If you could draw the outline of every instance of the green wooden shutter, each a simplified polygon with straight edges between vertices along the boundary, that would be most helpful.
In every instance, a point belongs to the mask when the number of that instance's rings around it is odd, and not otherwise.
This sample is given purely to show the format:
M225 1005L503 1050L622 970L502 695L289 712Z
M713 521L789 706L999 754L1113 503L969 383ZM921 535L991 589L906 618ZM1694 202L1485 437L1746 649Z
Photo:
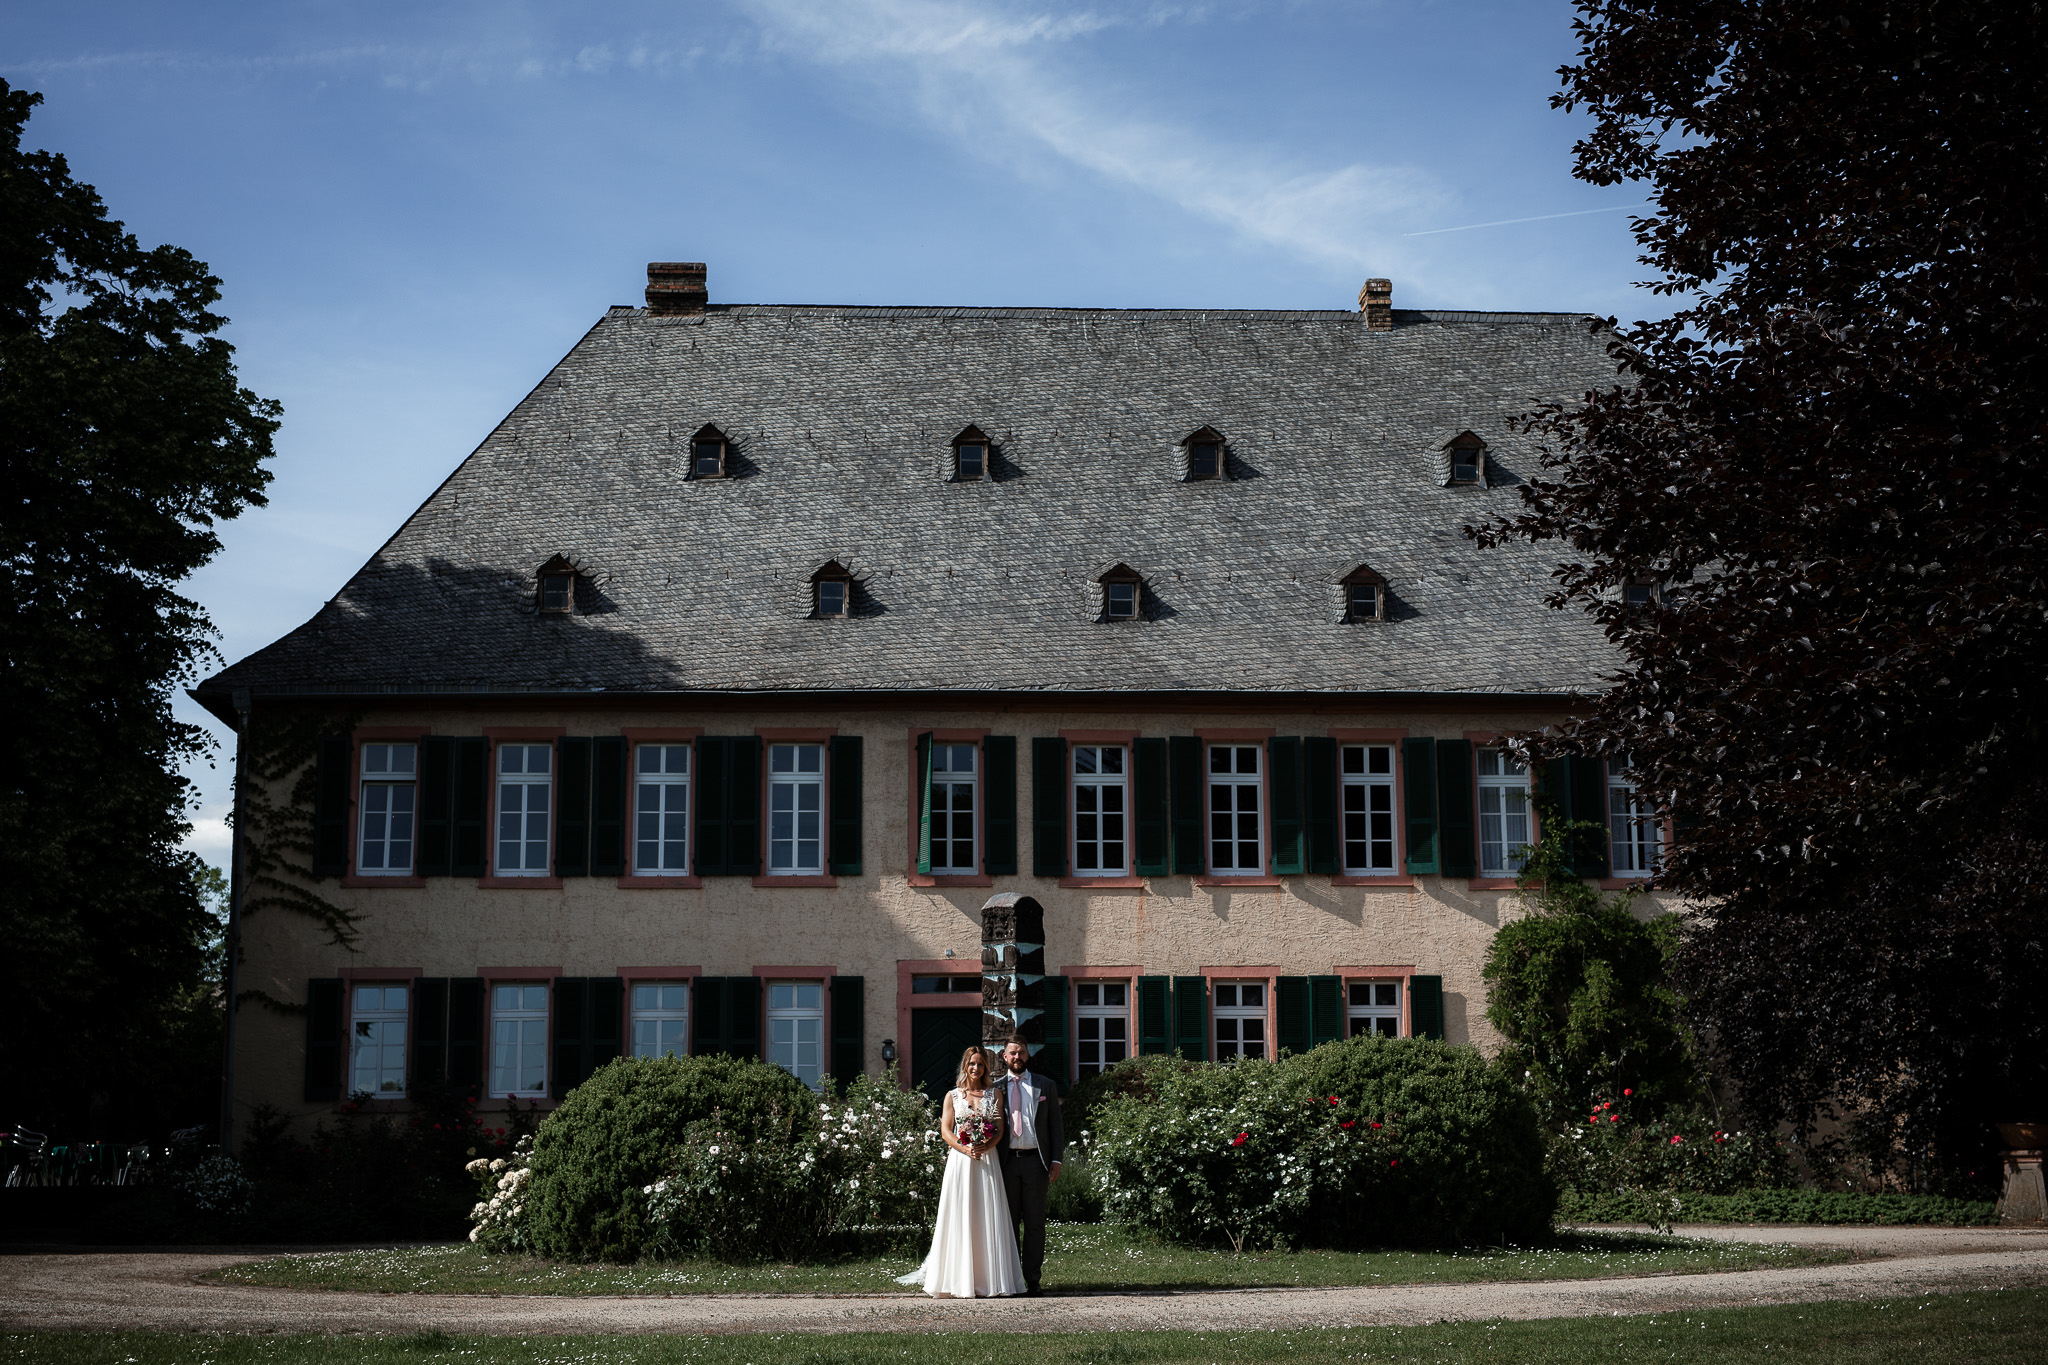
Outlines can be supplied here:
M694 862L699 875L727 875L729 871L727 855L727 808L729 799L727 773L730 762L730 740L722 737L702 737L696 740L694 791Z
M1578 876L1590 878L1604 878L1610 875L1610 843L1607 778L1603 760L1598 756L1577 756L1567 760L1570 819L1598 826L1597 830L1582 830L1576 844L1573 865Z
M1275 1003L1277 1016L1276 1043L1280 1050L1297 1054L1309 1051L1312 1046L1312 1015L1309 978L1300 976L1281 976L1275 982Z
M1155 877L1167 875L1170 869L1170 844L1168 814L1167 740L1155 737L1135 739L1133 746L1133 770L1132 811L1134 842L1134 867L1137 875Z
M1062 1095L1069 1092L1072 1067L1069 1055L1070 1037L1069 1006L1069 978L1063 975L1044 977L1043 982L1043 1044L1037 1058L1037 1069L1053 1079Z
M1033 875L1044 877L1063 877L1067 871L1067 745L1063 738L1038 737L1032 740L1033 812Z
M724 1053L728 1046L728 1021L723 977L700 977L692 984L690 1046L691 1055L716 1055Z
M760 875L762 867L761 811L762 743L757 736L740 736L730 741L727 818L728 836L728 867L731 875L750 876Z
M916 849L916 871L927 876L931 873L932 775L932 733L925 732L917 735L915 746L916 778L919 792L919 808Z
M1341 869L1341 853L1339 811L1340 792L1336 741L1326 736L1303 739L1303 819L1308 873L1319 875L1336 875Z
M988 736L982 740L984 801L984 871L990 876L1014 875L1018 872L1016 739L1012 736Z
M829 743L830 823L827 871L836 876L861 876L863 871L864 764L862 735L833 736Z
M627 820L628 746L624 736L605 736L592 741L590 820L590 875L612 877L623 876L626 870L625 843Z
M483 877L488 864L488 843L486 821L489 798L489 764L488 741L481 736L455 740L454 787L450 869L451 875L462 877Z
M864 1034L864 977L839 975L830 979L830 1073L835 1083L842 1088L852 1085L864 1072L865 1053Z
M462 1089L470 1096L481 1095L484 1082L484 1048L487 982L480 978L450 978L448 985L448 1025L447 1076L449 1087Z
M1172 1049L1171 977L1163 975L1140 976L1138 983L1138 1009L1137 1013L1138 1049L1139 1055L1164 1055Z
M1309 978L1311 1001L1311 1047L1343 1039L1346 1035L1346 1016L1342 978L1334 975L1319 975Z
M1176 736L1169 739L1169 818L1171 829L1172 869L1174 873L1199 875L1206 870L1205 778L1202 741L1196 736Z
M1405 815L1406 871L1412 875L1439 873L1436 784L1435 739L1425 738L1407 738L1401 743Z
M623 1053L624 1031L624 982L616 976L590 977L588 988L588 1053L585 1065L585 1078Z
M728 1052L733 1056L759 1060L762 1056L762 981L754 976L726 977L728 1029Z
M416 1099L442 1086L447 1079L448 979L422 977L412 982L410 1019L411 1039L408 1078L408 1095Z
M559 877L584 876L589 874L591 794L591 740L587 738L562 738L556 742L557 764L556 799L556 846L555 873Z
M315 794L313 824L312 872L315 877L340 877L347 871L348 857L352 741L347 737L329 736L318 739L315 757Z
M550 1094L558 1102L586 1078L589 1041L588 978L558 977L554 980L550 1014L552 1022L552 1063L550 1069Z
M1304 795L1302 739L1295 737L1278 737L1268 740L1271 856L1270 869L1274 875L1300 875L1308 870L1304 826Z
M1474 773L1470 740L1438 740L1436 745L1439 846L1442 873L1447 877L1471 877L1477 874Z
M1208 992L1206 978L1199 976L1173 977L1174 1047L1183 1057L1195 1061L1207 1060L1209 1054L1208 1031Z
M308 981L303 1099L308 1102L329 1102L341 1099L343 1070L343 982L338 978L315 978Z
M419 876L447 875L450 869L453 787L453 741L446 737L425 737L419 744L418 837L414 868Z
M1444 1037L1442 979L1440 975L1419 975L1409 978L1410 1014L1413 1036L1440 1039Z

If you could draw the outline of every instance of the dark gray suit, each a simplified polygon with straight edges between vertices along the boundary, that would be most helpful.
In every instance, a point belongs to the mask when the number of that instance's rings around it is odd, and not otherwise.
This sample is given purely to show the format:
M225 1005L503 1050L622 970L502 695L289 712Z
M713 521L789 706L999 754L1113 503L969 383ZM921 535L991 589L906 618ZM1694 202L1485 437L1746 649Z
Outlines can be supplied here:
M1038 1150L1012 1150L1008 1123L1009 1075L1006 1068L996 1083L1004 1095L1006 1122L997 1148L1013 1223L1022 1234L1021 1259L1025 1281L1030 1288L1038 1288L1044 1255L1044 1235L1051 1166L1062 1162L1064 1150L1064 1129L1057 1089L1052 1079L1042 1073L1027 1072L1028 1081L1039 1094L1034 1127Z

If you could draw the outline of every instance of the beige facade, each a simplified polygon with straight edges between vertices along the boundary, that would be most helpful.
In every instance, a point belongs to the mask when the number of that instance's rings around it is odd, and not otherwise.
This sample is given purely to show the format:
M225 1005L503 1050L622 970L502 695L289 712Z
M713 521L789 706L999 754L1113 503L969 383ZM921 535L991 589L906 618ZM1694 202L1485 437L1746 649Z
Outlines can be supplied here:
M709 976L777 975L795 967L864 978L864 1068L880 1071L882 1040L892 1040L909 1068L910 975L979 972L980 906L995 891L1028 892L1045 906L1047 972L1078 978L1154 974L1268 982L1279 976L1339 974L1397 980L1410 973L1442 977L1444 1037L1491 1048L1480 967L1495 929L1521 912L1515 890L1498 882L1398 872L1372 885L1326 875L1266 876L1241 885L1185 875L1128 879L1136 885L1096 886L1032 875L1031 773L1019 764L1018 875L941 885L915 875L915 738L923 730L1014 735L1023 754L1034 737L1067 734L1216 735L1250 741L1264 735L1486 738L1554 723L1557 711L1484 700L1424 711L1379 699L1293 710L957 709L959 701L822 709L787 701L772 708L692 710L686 705L466 710L393 706L362 716L359 730L462 736L516 729L601 737L661 727L725 735L798 730L862 736L864 756L863 873L779 886L770 878L706 876L697 886L636 886L619 877L535 878L529 886L459 877L314 882L320 895L356 916L356 943L336 948L311 918L270 907L246 920L242 985L284 1003L304 1003L311 978L406 981L411 975L519 980L671 974L656 969L693 969ZM308 1116L328 1107L302 1100L307 1028L303 1017L250 1006L241 1012L236 1102L244 1114L260 1103ZM287 803L296 773L268 789L272 802ZM351 801L351 850L358 846L360 812Z

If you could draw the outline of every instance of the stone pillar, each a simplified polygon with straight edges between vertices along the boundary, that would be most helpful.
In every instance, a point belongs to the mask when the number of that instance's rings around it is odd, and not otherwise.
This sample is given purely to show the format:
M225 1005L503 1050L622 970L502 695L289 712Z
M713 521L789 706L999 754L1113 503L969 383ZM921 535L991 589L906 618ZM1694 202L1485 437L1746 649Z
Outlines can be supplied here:
M2003 1152L2004 1172L2003 1190L1998 1206L2000 1225L2041 1225L2048 1222L2048 1189L2044 1189L2043 1163L2045 1151L2038 1149L2022 1149Z
M1044 1044L1045 933L1043 908L1032 896L1004 892L988 899L983 908L981 937L983 1044L999 1050L1014 1031L1024 1033L1034 1056Z

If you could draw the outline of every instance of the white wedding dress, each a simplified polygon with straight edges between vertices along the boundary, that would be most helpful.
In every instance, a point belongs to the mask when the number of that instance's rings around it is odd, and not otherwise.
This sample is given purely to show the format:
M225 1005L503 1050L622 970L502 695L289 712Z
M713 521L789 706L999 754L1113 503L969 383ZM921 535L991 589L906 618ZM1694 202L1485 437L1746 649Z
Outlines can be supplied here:
M922 1266L897 1282L921 1286L928 1295L962 1298L1020 1295L1025 1289L1020 1258L997 1153L993 1149L976 1159L949 1148L931 1248ZM989 1090L976 1102L957 1089L945 1096L957 1122L972 1115L997 1120L1000 1110L997 1093Z

